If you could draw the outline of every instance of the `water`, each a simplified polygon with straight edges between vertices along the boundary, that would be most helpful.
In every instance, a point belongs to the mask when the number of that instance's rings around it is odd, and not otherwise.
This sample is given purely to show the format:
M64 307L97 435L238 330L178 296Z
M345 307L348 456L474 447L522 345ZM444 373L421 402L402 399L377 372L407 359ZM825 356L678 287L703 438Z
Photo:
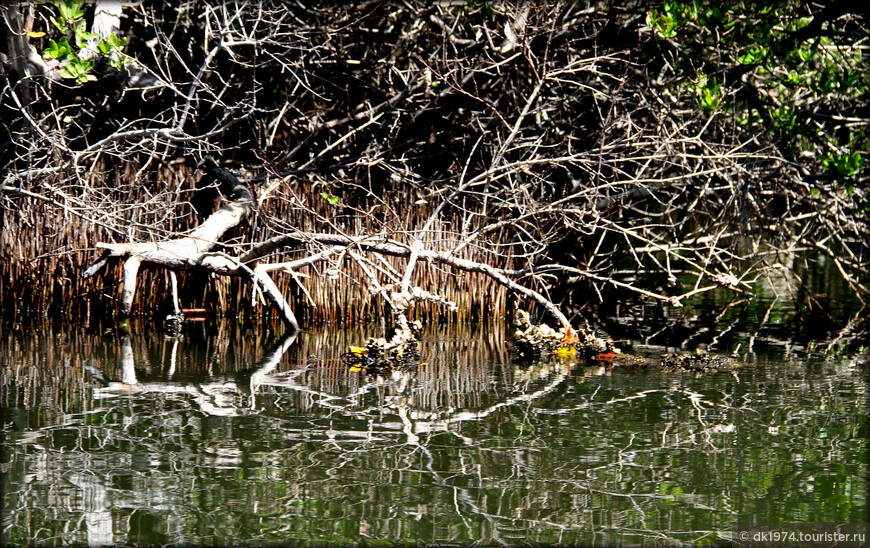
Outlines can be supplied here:
M311 544L389 541L402 544L534 543L595 545L727 541L736 524L867 523L867 362L846 355L825 360L753 354L749 369L702 375L601 368L553 358L533 365L516 362L500 329L428 329L422 347L424 364L415 373L375 377L347 370L339 358L349 344L361 344L367 333L327 330L304 332L293 340L269 333L215 331L212 324L197 324L181 339L171 339L139 322L129 332L80 328L6 329L2 335L3 485L2 544Z

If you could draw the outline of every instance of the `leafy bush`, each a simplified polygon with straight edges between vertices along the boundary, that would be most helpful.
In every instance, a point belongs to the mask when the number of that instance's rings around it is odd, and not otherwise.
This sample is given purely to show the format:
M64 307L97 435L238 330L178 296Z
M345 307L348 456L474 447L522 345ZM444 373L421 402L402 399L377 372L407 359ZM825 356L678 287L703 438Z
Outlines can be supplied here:
M94 57L83 53L93 42L96 52L106 59L110 65L119 71L124 70L127 60L122 51L127 42L126 38L121 38L114 34L98 41L99 36L88 30L84 19L85 13L84 0L53 0L52 3L57 10L57 17L50 16L49 20L61 35L57 40L49 39L50 46L43 51L43 57L59 60L59 73L63 78L72 79L79 85L97 78L91 73L95 65ZM75 46L70 44L69 35L73 38Z
M859 41L866 33L858 22L846 12L845 3L839 2L817 10L795 0L786 0L763 5L739 1L723 2L665 1L661 10L653 9L647 13L646 24L659 41L676 81L690 81L691 85L677 87L690 93L705 111L726 110L745 125L763 127L783 153L792 158L814 158L816 168L813 177L838 181L842 188L853 188L859 181L870 144L863 126L845 123L851 113L867 100L870 83Z

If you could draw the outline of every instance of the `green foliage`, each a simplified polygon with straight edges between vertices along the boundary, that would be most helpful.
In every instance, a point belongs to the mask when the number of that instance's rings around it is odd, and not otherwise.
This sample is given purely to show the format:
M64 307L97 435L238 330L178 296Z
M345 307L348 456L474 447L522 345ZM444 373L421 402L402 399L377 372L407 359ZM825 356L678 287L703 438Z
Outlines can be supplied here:
M844 19L821 17L821 12L794 0L775 1L760 8L756 4L742 2L676 1L669 0L646 12L646 23L655 39L663 39L661 48L666 60L666 70L672 70L674 86L705 111L728 111L738 124L749 127L760 124L781 151L792 158L806 158L817 174L846 188L852 188L863 175L864 158L870 151L870 144L864 132L857 132L856 126L842 123L870 92L870 71L866 70L858 35L842 29ZM827 144L832 137L839 145L831 148Z
M83 83L93 78L89 73L94 67L94 60L89 58L81 58L69 43L64 35L57 40L49 39L50 46L43 51L44 56L51 59L56 59L61 62L59 74L64 78L73 79L78 83Z
M89 31L87 31L85 25L82 23L77 26L74 33L76 45L80 48L85 47L91 39L92 40L98 38L98 35Z
M751 45L743 51L743 53L738 57L738 61L742 64L748 65L757 64L762 64L768 56L768 48L762 45Z
M661 11L654 9L647 12L646 17L646 24L659 36L665 38L673 38L677 36L677 29L688 19L696 16L695 8L694 4L676 1L664 1Z
M95 79L89 72L93 69L95 63L93 59L85 58L78 58L69 60L61 69L59 74L65 78L73 79L79 84Z
M772 123L770 131L773 136L781 140L792 140L800 129L797 122L796 108L786 105L775 107L770 112Z
M844 177L854 177L859 173L863 164L863 158L858 151L852 151L843 153L833 152L828 152L823 160L823 165L827 170L835 172Z
M97 44L98 51L105 57L109 59L110 65L120 71L124 69L128 59L123 55L122 50L127 42L127 38L120 38L116 35L112 34Z
M331 194L327 192L320 192L320 196L325 200L332 206L336 206L340 201L340 197Z
M50 47L44 50L43 55L48 58L57 59L66 59L73 56L73 51L65 36L56 41L53 39L49 39Z
M52 16L49 18L51 22L60 32L65 33L70 28L76 29L83 20L85 12L83 0L53 0L52 3L58 10L60 18L58 19Z
M698 98L700 104L704 110L713 111L717 109L723 97L723 88L721 84L717 82L716 77L708 78L706 74L701 74L694 86L694 91Z
M84 19L85 13L84 0L53 0L52 5L57 9L57 17L49 16L50 23L62 34L56 39L49 39L50 46L43 51L43 57L59 60L59 73L61 77L74 80L78 84L97 79L90 73L95 65L95 60L90 56L82 55L82 50L98 39L98 35L88 30ZM128 61L122 51L126 43L126 39L113 34L95 43L96 51L108 61L112 67L119 71L124 70ZM70 44L70 36L73 40L75 47Z

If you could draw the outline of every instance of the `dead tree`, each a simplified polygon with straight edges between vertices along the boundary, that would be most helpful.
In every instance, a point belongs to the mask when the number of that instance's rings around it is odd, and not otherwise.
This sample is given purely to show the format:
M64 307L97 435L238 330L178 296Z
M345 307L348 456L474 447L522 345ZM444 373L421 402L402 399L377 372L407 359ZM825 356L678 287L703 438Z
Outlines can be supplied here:
M102 255L84 271L83 277L87 278L93 276L111 261L120 260L124 261L123 276L122 313L127 317L131 313L138 271L143 262L159 265L170 269L173 282L173 292L176 294L175 271L197 267L222 275L234 275L246 277L278 311L282 320L293 331L300 329L293 312L265 270L256 267L252 269L225 253L211 251L223 235L250 215L255 206L253 195L238 179L225 169L218 167L210 156L206 156L198 165L219 183L221 192L229 198L229 202L211 215L187 236L162 242L122 243L97 243L96 247L104 250ZM174 293L173 298L177 313L178 296Z

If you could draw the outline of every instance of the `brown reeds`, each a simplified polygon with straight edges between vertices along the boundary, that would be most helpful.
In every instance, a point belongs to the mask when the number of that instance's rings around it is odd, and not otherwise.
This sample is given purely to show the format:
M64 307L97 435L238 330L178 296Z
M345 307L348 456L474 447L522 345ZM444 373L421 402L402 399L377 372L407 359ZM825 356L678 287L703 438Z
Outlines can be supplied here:
M36 318L61 317L71 320L80 320L92 314L111 314L117 297L118 273L113 269L92 281L81 279L82 268L92 259L94 243L103 239L148 238L137 228L151 222L167 234L187 229L191 221L183 201L175 207L167 208L167 195L161 194L162 199L145 207L135 207L133 200L148 201L154 193L154 184L135 185L137 165L133 164L114 165L113 176L104 169L92 169L84 187L93 190L80 195L74 205L62 207L50 201L25 197L15 200L12 207L0 208L3 221L0 238L3 278L0 282L0 308L4 317L21 318ZM177 195L185 192L184 184L191 172L178 165L166 165L154 170L152 177L166 185L166 191ZM162 305L160 296L167 294L167 285L157 276L144 276L140 310L157 308ZM47 185L56 189L64 185L58 176L47 180ZM99 204L110 200L109 207L101 208Z

